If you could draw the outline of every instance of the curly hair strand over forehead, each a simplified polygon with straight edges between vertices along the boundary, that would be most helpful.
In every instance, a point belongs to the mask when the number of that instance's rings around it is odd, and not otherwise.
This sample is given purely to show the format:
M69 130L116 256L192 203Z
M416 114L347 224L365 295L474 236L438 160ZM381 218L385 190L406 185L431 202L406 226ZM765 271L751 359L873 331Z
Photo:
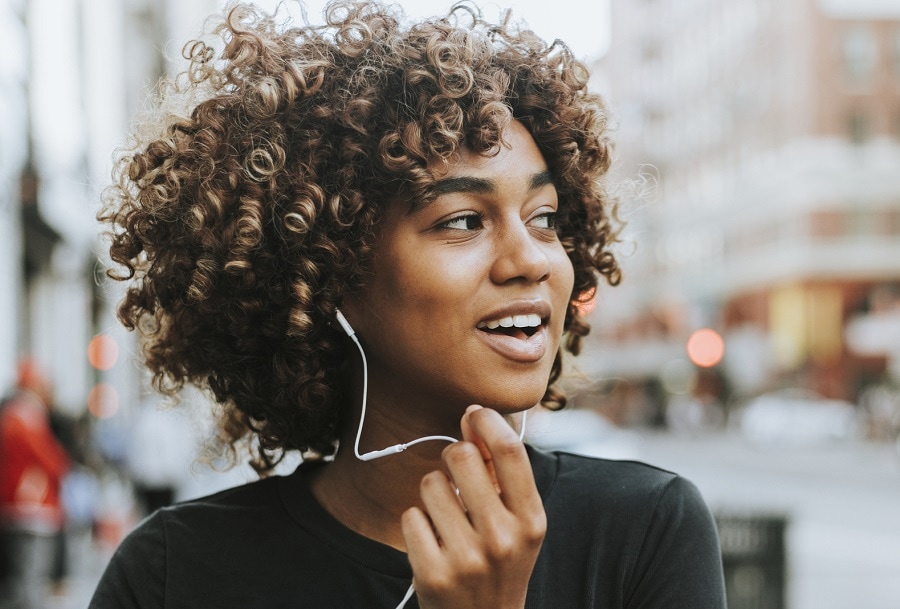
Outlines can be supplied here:
M230 4L214 33L219 44L197 40L183 47L189 68L162 88L159 108L188 107L185 112L159 111L137 131L132 146L120 152L99 219L109 225L110 257L124 269L109 276L131 281L118 313L124 325L142 334L144 355L158 389L174 394L186 381L210 390L223 407L222 438L226 445L253 438L256 468L268 471L286 450L332 453L345 411L339 389L349 345L329 322L343 297L361 288L383 207L389 200L427 201L434 197L434 167L448 163L461 148L492 155L500 149L504 128L514 119L526 126L547 162L559 194L558 235L576 271L572 300L596 288L599 276L618 284L620 270L610 249L617 235L613 203L603 182L612 158L606 111L600 98L586 90L588 72L561 42L549 45L508 18L489 24L471 4L456 4L447 16L406 25L398 8L373 2L338 2L328 5L324 26L281 21L249 5ZM589 327L572 304L566 314L567 350L576 353ZM565 398L552 387L561 372L561 353L557 353L543 404L561 408Z

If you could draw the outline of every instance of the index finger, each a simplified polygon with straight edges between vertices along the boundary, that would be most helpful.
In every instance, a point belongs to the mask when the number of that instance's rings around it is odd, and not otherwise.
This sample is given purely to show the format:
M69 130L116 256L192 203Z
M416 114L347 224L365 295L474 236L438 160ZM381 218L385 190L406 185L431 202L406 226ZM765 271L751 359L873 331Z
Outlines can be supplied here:
M466 413L467 424L476 437L470 439L488 452L489 456L486 460L492 464L496 479L504 505L514 513L521 514L543 507L537 490L530 462L524 445L515 432L498 412L492 409L481 408Z

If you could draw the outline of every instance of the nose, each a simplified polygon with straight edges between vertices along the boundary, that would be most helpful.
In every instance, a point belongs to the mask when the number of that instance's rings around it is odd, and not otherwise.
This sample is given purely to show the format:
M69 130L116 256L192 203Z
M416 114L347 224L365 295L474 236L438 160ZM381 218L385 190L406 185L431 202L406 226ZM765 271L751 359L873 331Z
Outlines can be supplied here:
M497 284L503 284L512 281L519 281L529 283L539 283L549 279L551 272L551 259L546 249L550 245L541 241L540 237L531 234L528 227L519 218L512 222L506 223L502 230L497 233L494 248L494 258L490 275L492 281Z

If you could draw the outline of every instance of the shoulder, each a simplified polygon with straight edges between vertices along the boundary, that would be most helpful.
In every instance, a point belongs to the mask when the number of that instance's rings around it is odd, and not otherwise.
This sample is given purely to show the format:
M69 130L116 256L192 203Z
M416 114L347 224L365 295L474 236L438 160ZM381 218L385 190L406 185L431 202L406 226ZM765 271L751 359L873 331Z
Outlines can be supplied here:
M601 534L608 544L614 539L634 552L651 552L672 535L701 538L711 546L717 546L717 534L712 514L696 486L689 480L670 471L641 462L608 460L559 452L545 453L529 449L535 474L548 516L563 535L584 535L591 531Z
M611 460L559 452L546 453L529 448L536 479L548 512L563 511L570 518L592 521L609 520L629 523L631 527L646 530L655 525L677 522L681 526L698 527L706 529L714 528L712 516L697 487L688 479L675 473L643 462Z
M678 495L695 493L696 489L689 481L670 471L641 462L603 459L562 452L545 452L529 447L529 454L537 483L546 500L560 498L570 502L573 498L594 505L612 503L623 507L635 503L646 507L650 499L658 500L668 493Z
M113 609L162 608L165 603L167 554L165 528L163 520L158 511L140 523L119 545L107 566L94 592L88 609Z
M250 483L160 509L139 523L120 544L107 567L95 592L90 609L139 607L143 609L165 607L165 599L175 590L184 593L186 579L201 587L208 584L209 573L223 573L235 556L246 554L244 548L249 540L270 536L271 528L279 522L280 505L276 488L278 479L274 477Z
M280 507L277 490L277 477L271 477L231 488L206 496L193 499L162 508L141 522L125 539L117 552L127 559L133 555L138 556L147 551L162 551L183 557L192 548L202 547L206 542L221 547L226 539L243 531L252 534L255 529L264 527L276 520Z
M545 453L529 448L529 454L548 517L548 531L544 549L547 563L546 569L558 569L555 578L570 577L564 566L590 564L594 566L590 589L612 591L608 603L612 606L630 605L677 608L686 607L725 607L718 536L712 515L696 486L689 480L670 471L641 462L608 460L563 453ZM584 582L573 582L576 587Z
M182 502L160 509L156 515L164 526L168 534L178 541L185 540L191 543L201 543L207 541L221 540L223 533L244 530L251 534L254 529L263 527L277 520L276 516L282 512L278 489L278 475L231 488L209 495Z

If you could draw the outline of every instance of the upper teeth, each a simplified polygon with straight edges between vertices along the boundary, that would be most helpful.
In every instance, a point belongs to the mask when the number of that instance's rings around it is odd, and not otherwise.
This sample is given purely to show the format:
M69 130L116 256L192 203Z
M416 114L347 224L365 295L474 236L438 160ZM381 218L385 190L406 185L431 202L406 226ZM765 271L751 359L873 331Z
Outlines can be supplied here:
M536 314L527 314L525 315L517 315L504 317L497 320L493 320L479 323L477 327L480 328L494 329L498 327L502 327L506 328L513 327L521 328L530 327L536 327L541 325L541 318Z

